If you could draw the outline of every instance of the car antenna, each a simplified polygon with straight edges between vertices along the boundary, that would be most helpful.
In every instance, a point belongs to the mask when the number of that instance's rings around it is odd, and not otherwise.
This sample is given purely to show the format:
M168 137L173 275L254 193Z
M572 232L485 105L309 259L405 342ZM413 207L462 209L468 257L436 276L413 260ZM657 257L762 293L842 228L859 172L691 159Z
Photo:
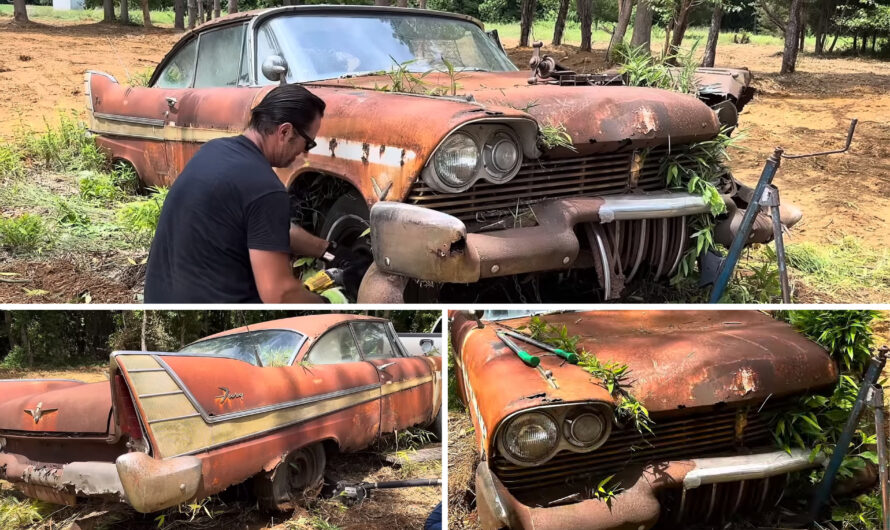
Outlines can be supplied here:
M255 356L257 364L261 368L263 365L261 359L259 355L257 345L253 340L252 333L246 321L243 311L239 310L238 313L241 318L242 324L245 328L250 342L253 348L253 352Z

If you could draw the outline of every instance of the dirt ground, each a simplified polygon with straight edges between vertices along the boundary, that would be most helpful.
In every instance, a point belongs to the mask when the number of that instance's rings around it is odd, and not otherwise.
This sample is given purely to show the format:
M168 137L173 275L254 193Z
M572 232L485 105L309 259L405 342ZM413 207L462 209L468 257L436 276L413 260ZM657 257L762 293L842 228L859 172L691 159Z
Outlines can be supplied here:
M194 521L190 521L191 514L167 510L165 524L159 524L155 514L142 515L123 505L87 505L70 508L48 505L41 510L46 518L32 529L81 528L145 529L197 528L219 530L241 529L246 530L272 529L285 530L391 530L395 528L422 528L429 515L442 498L442 487L426 487L380 490L362 504L348 507L333 499L305 501L292 513L266 513L258 509L247 485L237 485L214 497L206 505L213 517L207 517L205 512L197 513ZM385 452L394 453L395 448L388 446L350 454L338 455L328 461L325 477L332 481L366 482L441 477L441 462L412 462L406 466L395 466L384 460ZM56 378L95 382L108 381L107 365L59 370L35 370L26 372L0 369L0 379L27 378ZM21 498L7 482L0 480L0 498L11 495ZM410 460L415 451L408 450L397 454ZM441 451L441 444L431 443L422 447Z
M890 63L857 58L820 59L805 53L800 57L797 74L779 76L779 46L723 44L718 49L717 66L749 67L753 72L758 94L740 115L741 127L747 136L731 162L736 177L753 184L774 147L782 146L790 155L841 147L851 117L860 119L850 154L784 162L776 178L783 200L801 206L805 216L786 241L836 245L844 236L856 236L872 249L890 248L890 70ZM97 23L83 24L57 22L15 26L7 19L0 19L0 93L14 95L0 100L0 137L12 135L20 124L38 128L60 111L83 112L83 74L88 68L109 72L125 83L129 76L153 68L177 39L180 33L164 28L149 30ZM32 301L58 301L80 297L82 291L90 291L93 301L132 301L139 284L83 263L61 258L49 266L55 270L77 269L78 280L99 287L78 286L47 300L36 298ZM604 43L596 43L593 53L581 53L572 45L544 50L578 71L595 71L604 69ZM800 291L799 302L882 302L878 289L865 285L854 300L844 293L841 300ZM508 53L524 69L531 51L507 40ZM20 285L0 285L0 301L22 301ZM32 262L26 262L10 270L33 269ZM39 286L39 282L26 288L53 291ZM84 267L97 273L92 279Z

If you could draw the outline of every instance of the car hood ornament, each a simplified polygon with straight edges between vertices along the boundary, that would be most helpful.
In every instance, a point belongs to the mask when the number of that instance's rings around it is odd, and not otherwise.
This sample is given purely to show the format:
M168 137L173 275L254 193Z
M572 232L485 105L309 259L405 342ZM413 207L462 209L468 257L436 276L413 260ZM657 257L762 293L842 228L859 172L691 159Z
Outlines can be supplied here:
M38 424L44 413L54 412L58 410L57 408L43 408L42 402L39 402L34 409L24 409L24 412L30 415L33 419L35 424Z

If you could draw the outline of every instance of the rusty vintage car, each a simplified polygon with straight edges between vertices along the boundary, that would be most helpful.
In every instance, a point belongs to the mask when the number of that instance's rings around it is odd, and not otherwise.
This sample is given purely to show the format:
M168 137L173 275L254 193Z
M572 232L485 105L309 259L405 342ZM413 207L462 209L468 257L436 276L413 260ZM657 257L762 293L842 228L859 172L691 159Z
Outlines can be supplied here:
M277 320L226 331L192 343L176 353L118 351L111 354L109 381L89 384L70 380L0 380L0 476L33 497L57 503L73 504L83 497L125 501L141 512L151 512L216 493L252 478L257 498L268 508L283 507L304 490L320 486L328 455L367 448L382 433L422 424L441 433L441 357L407 357L389 321L364 316L327 314Z
M615 421L613 395L586 371L556 355L516 340L541 362L535 369L527 365L496 335L500 331L517 329L529 322L531 311L487 311L480 320L468 313L454 313L451 333L460 395L473 421L481 461L475 473L476 506L483 528L600 529L683 528L690 524L720 524L736 513L752 513L774 505L781 496L789 473L818 466L822 459L811 460L809 451L778 449L772 437L771 418L795 405L800 394L832 388L838 381L838 370L826 351L782 322L756 311L605 311L553 314L539 317L551 325L566 326L569 336L580 336L579 347L591 352L603 363L613 361L629 366L630 393L650 411L652 435ZM608 501L591 493L610 474L622 489Z
M459 14L393 7L312 5L273 8L224 16L185 34L156 68L148 87L126 87L106 73L87 72L85 87L91 130L114 161L132 166L146 185L170 185L204 141L243 132L251 110L278 82L302 83L328 104L316 148L278 174L292 196L294 221L318 235L374 257L356 298L365 302L493 300L510 301L579 297L583 301L616 298L634 277L663 278L672 274L690 243L690 216L710 211L702 197L668 188L659 166L668 153L716 136L723 123L734 124L738 110L753 96L748 70L699 69L700 98L657 89L620 86L616 75L581 75L561 69L550 57L536 57L533 74L517 70L495 36L486 34L480 21ZM728 244L752 192L734 180L727 169L719 188L730 209L716 232ZM541 131L549 126L570 136L570 145L547 144ZM568 275L572 289L559 291L541 286ZM800 217L785 206L789 226ZM771 238L769 229L755 232L761 242Z

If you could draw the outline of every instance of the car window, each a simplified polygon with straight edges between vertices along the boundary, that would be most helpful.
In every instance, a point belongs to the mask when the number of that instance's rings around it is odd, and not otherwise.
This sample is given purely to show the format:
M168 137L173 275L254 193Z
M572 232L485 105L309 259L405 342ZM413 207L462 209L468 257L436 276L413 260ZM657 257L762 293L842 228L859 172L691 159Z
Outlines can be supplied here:
M246 26L242 25L201 33L198 51L198 57L194 88L237 86L242 60L242 53Z
M188 345L178 353L195 353L235 359L257 365L257 355L263 367L289 366L304 337L294 331L280 330L260 330L248 333L239 333L201 341Z
M185 88L190 87L194 79L197 44L197 39L193 39L166 63L154 86L161 88Z
M363 355L366 360L375 359L384 359L398 357L394 350L384 324L379 322L357 322L352 324Z
M361 360L352 332L348 325L341 325L323 335L309 351L304 360L311 364L333 364L351 362L357 362Z

